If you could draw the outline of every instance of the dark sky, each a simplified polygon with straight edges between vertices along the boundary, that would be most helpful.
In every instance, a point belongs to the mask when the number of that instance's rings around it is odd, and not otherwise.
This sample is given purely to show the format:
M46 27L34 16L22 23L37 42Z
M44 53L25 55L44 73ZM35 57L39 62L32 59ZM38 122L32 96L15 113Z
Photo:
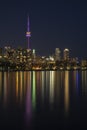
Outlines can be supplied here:
M21 47L19 46L26 48L27 44L26 38L25 36L27 28L27 17L29 13L30 20L30 24L31 36L30 43L31 49L36 49L36 52L41 55L46 55L54 53L55 49L56 48L60 48L62 53L64 48L69 48L70 50L70 55L73 57L86 58L87 56L87 3L81 0L82 1L72 0L67 1L65 0L61 0L58 2L59 0L17 0L13 1L8 0L6 1L0 1L0 47L3 47L7 45L14 47Z

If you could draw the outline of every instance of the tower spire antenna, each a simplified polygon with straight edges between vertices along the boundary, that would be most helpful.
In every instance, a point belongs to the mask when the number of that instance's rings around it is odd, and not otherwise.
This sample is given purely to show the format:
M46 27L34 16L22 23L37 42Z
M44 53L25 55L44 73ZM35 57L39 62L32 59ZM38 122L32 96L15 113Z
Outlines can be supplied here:
M30 49L30 36L31 38L30 26L29 16L28 14L27 26L27 30L26 34L27 40L28 44L27 42L28 45L28 49Z

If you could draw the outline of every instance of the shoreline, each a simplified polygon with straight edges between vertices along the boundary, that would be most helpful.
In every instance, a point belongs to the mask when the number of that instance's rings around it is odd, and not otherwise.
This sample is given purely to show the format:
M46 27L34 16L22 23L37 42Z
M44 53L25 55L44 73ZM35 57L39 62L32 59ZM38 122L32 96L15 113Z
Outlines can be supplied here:
M87 68L81 68L77 69L23 69L25 70L19 69L6 69L0 70L0 72L11 72L14 71L12 72L20 71L18 72L23 71L86 71L87 69Z

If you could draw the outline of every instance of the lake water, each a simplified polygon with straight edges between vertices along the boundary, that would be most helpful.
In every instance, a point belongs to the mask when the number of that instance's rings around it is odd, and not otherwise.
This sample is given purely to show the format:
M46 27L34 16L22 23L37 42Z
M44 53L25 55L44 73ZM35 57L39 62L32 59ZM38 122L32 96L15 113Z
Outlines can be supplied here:
M87 128L87 123L86 125L87 119L87 71L23 71L25 72L22 71L18 72L0 72L0 129L3 130L9 129L14 130L12 129L19 130L28 130L26 129L32 130L41 129L39 130L45 129L43 130L53 129L53 130L57 129L62 130L67 128L69 130L74 130L75 128L79 129L83 129L82 130Z

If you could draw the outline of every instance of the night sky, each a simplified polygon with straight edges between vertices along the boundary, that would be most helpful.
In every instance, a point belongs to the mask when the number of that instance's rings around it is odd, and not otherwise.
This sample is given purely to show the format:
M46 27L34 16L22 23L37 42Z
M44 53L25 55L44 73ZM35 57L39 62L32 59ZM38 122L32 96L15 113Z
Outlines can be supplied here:
M83 1L77 0L74 1L70 0L69 1L63 0L65 1L61 0L60 1L59 3L58 0L21 0L23 1L19 0L12 1L8 0L9 1L2 1L0 4L0 47L9 46L16 47L14 48L21 47L26 48L27 44L26 36L27 24L27 17L29 13L30 20L30 24L31 36L30 43L31 49L36 49L36 53L40 54L41 55L46 55L53 54L55 50L55 48L60 48L62 53L64 48L69 48L70 50L70 56L72 57L87 58L87 3Z

